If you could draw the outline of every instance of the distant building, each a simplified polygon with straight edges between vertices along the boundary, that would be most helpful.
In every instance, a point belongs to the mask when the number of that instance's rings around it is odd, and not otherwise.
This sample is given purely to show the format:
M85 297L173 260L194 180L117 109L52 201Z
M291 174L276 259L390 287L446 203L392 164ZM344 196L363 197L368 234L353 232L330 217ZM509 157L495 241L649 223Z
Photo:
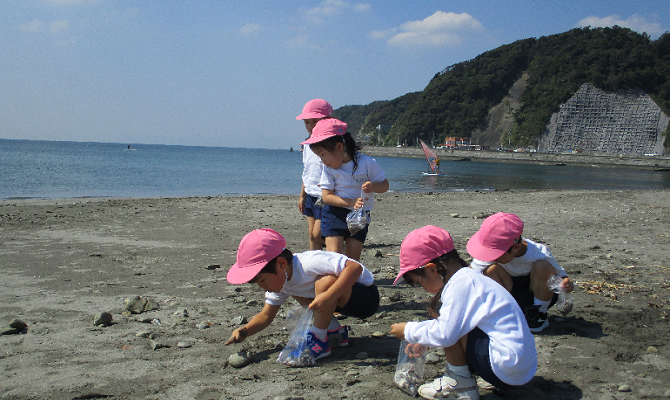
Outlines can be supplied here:
M470 141L466 138L446 137L445 140L444 145L447 147L453 148L457 148L461 147L468 146L470 145Z

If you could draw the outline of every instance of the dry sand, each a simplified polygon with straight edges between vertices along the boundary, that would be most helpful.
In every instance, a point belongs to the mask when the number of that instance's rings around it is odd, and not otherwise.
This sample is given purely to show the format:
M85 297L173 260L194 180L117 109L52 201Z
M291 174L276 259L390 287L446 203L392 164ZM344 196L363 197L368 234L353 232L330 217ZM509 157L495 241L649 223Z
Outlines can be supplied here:
M657 399L670 397L670 260L670 191L617 192L561 191L407 194L388 193L377 196L371 228L361 261L374 272L383 298L379 314L365 321L350 318L343 321L353 327L350 347L334 349L332 356L317 362L317 367L293 369L274 362L289 335L279 317L269 328L241 344L224 346L238 316L249 318L260 309L264 295L253 285L232 286L224 279L241 237L252 229L269 226L284 234L292 251L307 250L306 222L297 211L297 196L125 199L30 200L0 202L0 328L18 318L29 325L21 334L0 335L0 399L287 399L410 399L393 384L399 340L388 334L392 322L427 319L424 306L430 295L419 289L390 286L398 265L399 244L409 231L430 223L446 228L453 236L457 247L465 257L465 243L483 221L472 217L502 211L517 213L526 222L524 236L548 244L563 267L577 283L574 311L563 319L550 310L551 325L535 337L540 361L537 374L529 384L509 391L481 391L482 399ZM125 298L139 296L157 301L160 309L123 317ZM254 362L239 370L228 365L228 356L243 349L255 354ZM94 326L94 316L107 310L114 316L111 326ZM446 365L444 359L427 367L426 380L433 378Z

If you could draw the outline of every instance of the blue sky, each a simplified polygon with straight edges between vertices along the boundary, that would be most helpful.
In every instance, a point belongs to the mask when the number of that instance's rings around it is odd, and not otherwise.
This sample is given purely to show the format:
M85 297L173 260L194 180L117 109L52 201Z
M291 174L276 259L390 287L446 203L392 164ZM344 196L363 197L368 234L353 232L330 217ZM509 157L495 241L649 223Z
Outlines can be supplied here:
M207 0L192 1L158 0L0 0L0 138L265 148L296 148L307 134L301 122L295 120L305 102L316 97L326 99L335 107L393 99L409 92L422 90L436 73L445 68L512 41L555 34L581 26L624 26L650 35L653 40L670 29L670 8L667 1L534 1L476 1L390 0L361 2L334 0L317 1Z

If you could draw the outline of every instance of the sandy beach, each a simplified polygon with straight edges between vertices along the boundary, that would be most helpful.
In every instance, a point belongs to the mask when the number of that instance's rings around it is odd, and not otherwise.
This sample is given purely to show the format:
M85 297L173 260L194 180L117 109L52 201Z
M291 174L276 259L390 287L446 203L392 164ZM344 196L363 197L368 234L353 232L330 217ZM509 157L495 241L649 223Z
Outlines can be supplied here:
M537 373L529 384L508 391L480 390L483 399L657 399L670 398L670 191L498 191L420 194L392 193L377 195L371 225L361 262L374 273L383 300L379 312L368 320L344 319L353 328L349 347L333 349L333 354L312 368L290 368L275 361L289 334L281 317L261 333L240 344L223 346L233 329L260 310L264 294L254 285L233 286L224 280L242 236L254 228L270 227L283 234L294 253L308 249L305 219L298 213L297 196L265 196L131 199L14 200L0 202L0 329L0 399L411 399L393 384L399 341L388 333L393 322L428 319L425 307L431 295L420 289L390 286L398 267L399 244L409 231L428 224L440 225L452 234L457 248L466 259L465 242L481 225L483 217L499 211L517 213L525 223L524 236L549 245L557 259L577 283L574 310L564 318L550 309L550 327L535 336L539 362ZM129 315L124 300L137 296L155 303L157 309ZM252 363L237 369L228 364L229 356L242 350L254 354ZM438 362L427 365L426 381L439 374L446 362L437 352ZM111 324L94 325L95 316L106 311L113 317ZM28 326L12 330L10 323L21 320Z

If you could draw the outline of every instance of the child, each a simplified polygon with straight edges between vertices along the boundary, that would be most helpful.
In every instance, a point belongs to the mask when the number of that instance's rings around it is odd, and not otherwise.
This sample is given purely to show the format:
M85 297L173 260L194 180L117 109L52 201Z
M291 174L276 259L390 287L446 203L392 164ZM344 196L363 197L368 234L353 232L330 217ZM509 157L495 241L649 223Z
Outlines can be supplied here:
M309 233L310 250L321 250L323 247L323 240L321 236L321 217L322 207L315 204L321 196L321 188L318 186L321 176L323 165L319 157L315 155L309 146L303 146L303 164L304 166L302 176L303 183L299 199L299 209L301 213L307 217ZM304 120L305 127L310 136L314 127L318 121L330 117L333 111L332 107L327 101L320 99L313 99L305 104L301 114L296 117L297 120Z
M548 247L521 237L524 225L517 215L505 213L497 213L485 219L479 231L472 236L467 244L467 250L474 259L470 267L492 278L503 286L511 293L525 313L527 322L532 332L539 332L548 326L547 310L557 301L558 295L550 290L547 284L548 280L554 276L563 277L562 286L566 292L573 292L573 284L564 269L559 266Z
M434 226L426 226L410 233L402 242L400 252L400 271L393 285L403 280L411 285L418 284L427 291L436 294L431 305L433 315L438 301L442 302L436 320L392 324L391 333L400 339L433 347L444 347L447 365L443 376L420 386L418 392L425 399L479 399L477 384L471 373L475 372L482 378L499 388L525 384L534 376L537 366L537 356L534 339L525 322L523 315L511 295L498 284L469 268L455 249L451 237L444 229Z
M225 345L242 342L245 338L266 328L274 320L281 305L292 295L302 306L310 308L314 313L314 319L308 335L308 345L316 360L331 355L330 337L334 335L341 335L340 347L348 345L348 326L340 326L339 322L333 315L334 310L359 318L367 318L375 313L379 304L379 296L372 273L359 263L341 254L319 250L293 254L286 247L286 242L282 235L271 229L258 229L249 233L241 240L237 255L237 261L227 273L227 280L232 284L255 283L265 291L265 306L246 325L233 331Z
M326 250L342 253L355 260L359 260L364 242L368 231L368 226L352 236L349 231L346 220L347 214L351 211L362 207L368 216L373 207L373 196L364 194L387 192L389 184L383 171L374 159L358 152L359 148L351 135L347 132L348 124L333 118L318 121L313 129L311 137L301 144L309 144L312 151L321 158L324 166L320 181L324 205L321 223L321 235L325 237Z

